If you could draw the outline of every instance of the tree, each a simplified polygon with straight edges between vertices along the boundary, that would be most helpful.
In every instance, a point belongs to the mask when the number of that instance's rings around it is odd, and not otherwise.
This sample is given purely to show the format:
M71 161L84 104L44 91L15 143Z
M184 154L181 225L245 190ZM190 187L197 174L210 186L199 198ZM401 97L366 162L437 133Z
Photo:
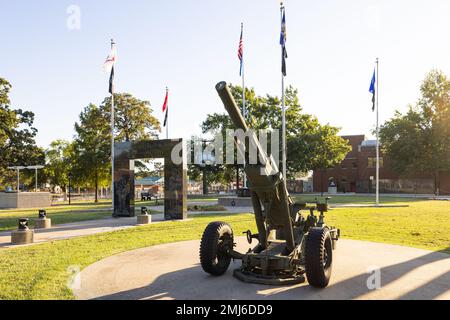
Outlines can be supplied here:
M148 166L143 167L136 170L135 174L135 178L138 179L142 179L148 177L152 177L163 178L164 176L164 164L155 160L149 160L149 162Z
M44 163L44 153L42 149L36 146L35 140L37 129L33 127L34 119L34 113L20 109L13 109L10 104L9 94L12 86L6 79L0 78L0 184L5 183L15 174L6 168L15 165L26 166Z
M121 142L125 141L149 139L153 139L157 138L161 128L159 120L152 115L153 110L151 108L149 101L140 100L127 93L114 94L115 112L115 135L116 142ZM105 114L110 115L111 109L111 97L107 97L103 102L100 108Z
M298 174L307 172L320 166L325 168L333 166L342 161L350 150L348 142L337 135L339 129L328 125L322 126L314 116L303 113L298 96L298 91L291 86L286 89L286 113L288 154L287 167L288 176L292 177ZM281 102L278 97L269 95L264 97L256 95L254 89L246 89L247 114L246 121L253 130L265 129L280 129L282 125L282 114L280 106ZM224 137L227 129L235 129L227 114L210 114L201 126L204 133L211 131L215 133L220 131ZM238 105L242 105L242 88L238 86L230 86L231 91ZM280 140L282 136L280 132Z
M430 173L434 175L435 181L435 193L439 194L440 172L450 170L450 81L444 73L438 70L433 70L426 75L420 89L421 96L415 106L409 106L405 115L397 111L394 117L381 126L380 135L383 151L389 156L394 170L401 175L408 176L420 173Z
M69 174L73 174L72 170L75 163L76 163L75 154L75 144L64 140L56 140L51 143L49 148L45 151L46 159L46 166L44 170L44 173L47 178L48 182L53 186L60 186L65 194L67 193L67 187L69 183Z
M158 134L161 130L161 126L159 120L152 115L151 105L149 101L140 100L128 93L118 93L114 95L115 119L115 142L122 142L136 140L153 140L158 138ZM111 97L104 98L104 100L100 108L110 120L111 108ZM135 165L137 169L145 171L147 165L151 162L147 160L140 160L135 162Z
M75 182L81 184L86 184L96 189L96 202L97 200L97 191L100 184L106 186L110 184L111 170L111 130L110 126L111 108L111 97L106 97L100 107L91 104L81 113L79 123L75 124L76 135L74 151L77 160L73 168ZM152 110L149 102L140 100L127 93L119 93L114 95L115 103L115 143L121 142L146 139L154 139L160 129L160 123L152 114ZM145 171L147 169L145 163L136 161L136 167Z
M95 189L95 202L98 202L98 189L100 184L105 185L109 184L111 165L110 166L111 134L108 120L105 113L101 109L91 103L80 115L80 120L75 125L75 129L77 134L74 146L74 151L76 160L72 169L75 173L79 184L84 183L91 186Z
M319 125L308 133L296 138L293 138L288 141L288 146L291 156L288 160L288 164L294 172L298 172L305 173L311 170L333 168L344 160L346 155L351 151L351 148L345 140L338 136L338 128L327 125ZM296 161L294 155L296 154L305 154L309 155L300 161Z

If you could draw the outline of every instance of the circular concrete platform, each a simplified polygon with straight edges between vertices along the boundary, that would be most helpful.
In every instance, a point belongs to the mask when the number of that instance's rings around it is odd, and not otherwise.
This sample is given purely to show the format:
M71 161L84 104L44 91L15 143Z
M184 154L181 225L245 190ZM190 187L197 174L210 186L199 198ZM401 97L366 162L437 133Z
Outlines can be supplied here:
M128 252L107 258L88 267L82 271L72 289L78 299L135 300L177 299L190 300L221 300L242 299L246 300L279 299L305 300L310 299L450 299L450 255L423 250L392 245L346 240L340 240L335 255L335 263L331 283L327 289L316 289L306 284L283 287L275 287L243 283L232 276L232 270L239 267L239 261L235 262L224 276L218 278L207 275L200 267L198 255L199 241L193 241L156 246ZM238 249L244 251L250 247L243 238L238 238ZM375 289L378 283L378 278L381 288Z

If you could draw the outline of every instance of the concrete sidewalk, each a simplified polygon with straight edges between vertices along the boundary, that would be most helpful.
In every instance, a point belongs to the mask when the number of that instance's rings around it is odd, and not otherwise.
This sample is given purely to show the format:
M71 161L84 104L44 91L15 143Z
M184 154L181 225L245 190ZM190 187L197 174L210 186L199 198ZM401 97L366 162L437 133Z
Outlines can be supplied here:
M130 218L121 218L119 219L109 218L97 220L92 220L53 226L51 229L47 229L35 230L34 240L34 244L52 241L63 240L78 237L126 229L129 228L136 227L136 217ZM3 232L0 232L0 248L18 247L11 244L11 231L7 231ZM163 222L165 217L161 214L156 214L152 215L153 223Z
M285 299L292 300L379 299L450 299L450 255L412 248L393 245L347 240L340 240L334 256L333 274L329 287L325 289L317 289L305 284L291 286L277 287L243 283L232 276L232 271L240 266L239 261L233 262L225 276L215 277L207 275L199 265L199 241L193 241L156 246L128 252L104 259L84 269L76 280L72 289L78 299L127 300L230 300L234 299L255 300L270 300ZM378 268L382 287L377 290L368 289L367 282L372 283L369 278L373 273L374 268ZM240 252L245 252L249 247L244 238L237 238L238 245Z

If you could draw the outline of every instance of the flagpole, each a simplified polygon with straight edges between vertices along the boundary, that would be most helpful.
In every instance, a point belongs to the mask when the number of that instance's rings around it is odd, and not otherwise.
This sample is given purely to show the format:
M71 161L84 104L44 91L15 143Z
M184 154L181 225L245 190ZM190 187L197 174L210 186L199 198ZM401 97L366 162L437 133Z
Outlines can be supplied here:
M242 85L243 91L242 95L243 105L243 113L244 119L246 119L247 111L246 107L245 84L245 61L244 52L242 55ZM248 187L247 186L247 177L244 171L244 188ZM241 24L241 32L243 38L243 36L244 25L242 22Z
M114 146L115 140L114 134L115 122L115 115L114 94L114 84L112 87L113 89L111 93L111 134L112 138L111 143L111 157L112 179L111 189L112 199L112 204L113 216L115 212L115 201L114 197L115 193L114 182L114 156L115 150ZM115 43L113 39L111 39L111 49L113 49L115 45ZM113 68L115 67L113 63Z
M283 74L282 77L282 130L283 150L283 156L282 154L283 160L283 175L285 186L287 186L287 155L286 134L286 116L285 95L285 78Z
M379 183L380 173L380 153L379 132L379 58L377 58L376 61L377 76L376 79L377 79L376 83L377 87L376 92L376 110L377 108L376 115L376 140L377 138L376 147L376 205L378 206L380 203Z
M285 188L287 188L287 154L286 131L286 112L285 89L285 77L283 71L282 74L282 144L283 152L282 150L283 168L283 176L284 180ZM283 22L283 16L284 6L282 1L281 4L281 18ZM282 48L282 61L283 61L285 53L284 48Z
M166 117L167 117L166 124L166 139L169 139L169 102L166 107L167 107L167 111L166 109L167 114ZM167 86L166 89L166 95L168 95L169 90Z

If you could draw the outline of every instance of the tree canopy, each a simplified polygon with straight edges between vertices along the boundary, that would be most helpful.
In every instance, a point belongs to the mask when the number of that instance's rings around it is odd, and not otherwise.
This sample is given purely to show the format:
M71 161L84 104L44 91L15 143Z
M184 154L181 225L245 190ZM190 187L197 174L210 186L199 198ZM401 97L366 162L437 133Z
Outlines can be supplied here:
M286 88L286 124L288 151L288 175L292 177L298 174L307 172L314 169L332 167L341 162L350 150L348 142L337 135L339 129L328 125L321 125L316 117L304 113L299 102L298 91L291 86ZM263 96L258 96L253 89L245 89L247 112L246 121L250 128L255 130L264 129L282 129L282 120L281 102L278 97L269 95ZM235 129L226 113L216 113L208 115L202 126L203 132L220 132L224 135L227 129ZM242 87L230 85L230 89L238 105L242 105Z
M397 111L394 117L381 126L380 135L383 151L390 157L394 171L406 176L421 173L435 174L435 191L438 192L439 186L439 172L450 170L450 80L442 71L432 70L425 78L420 89L421 96L415 106L410 105L407 112L403 114Z
M25 111L21 109L14 109L11 105L9 95L12 85L6 79L0 78L0 184L4 184L10 181L14 173L7 169L10 166L28 166L44 163L44 154L42 149L36 146L35 140L37 129L33 127L34 119L34 113L29 111Z
M76 160L72 169L76 174L77 180L93 187L97 190L100 185L108 185L110 175L111 133L107 115L97 106L90 104L80 115L80 120L75 124L76 136L74 149Z
M68 141L62 140L56 140L51 143L49 148L45 151L46 159L46 168L44 169L44 173L47 178L48 183L54 186L61 186L64 192L66 192L69 181L69 176L73 167L76 163L75 154L75 144Z
M149 101L140 100L128 93L118 93L114 95L115 119L115 138L116 142L120 142L147 139L154 139L158 137L158 134L161 130L161 126L159 120L153 116L151 106ZM110 119L111 107L111 97L106 97L99 109Z
M58 140L52 143L47 153L49 167L47 171L53 185L61 185L65 191L68 180L68 173L72 174L74 184L87 186L97 190L101 186L109 186L111 177L111 129L110 125L111 109L111 97L106 97L100 107L90 103L81 113L78 120L75 124L75 138L73 143ZM160 123L152 114L149 102L141 100L127 93L119 93L114 95L115 103L115 142L121 142L144 139L155 139L160 129ZM145 165L137 162L137 166L145 169Z

